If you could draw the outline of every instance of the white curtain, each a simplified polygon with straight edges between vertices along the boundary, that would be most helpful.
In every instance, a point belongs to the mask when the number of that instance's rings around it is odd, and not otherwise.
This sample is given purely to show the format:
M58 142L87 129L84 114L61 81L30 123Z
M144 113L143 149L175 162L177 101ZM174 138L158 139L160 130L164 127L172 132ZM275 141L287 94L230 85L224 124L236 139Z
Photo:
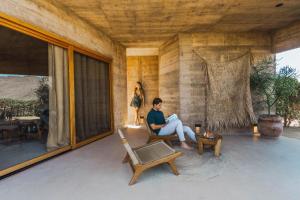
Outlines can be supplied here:
M48 48L49 76L49 130L47 142L47 147L48 151L49 151L68 145L70 140L69 137L69 99L68 70L68 57L67 50L63 48L49 44Z

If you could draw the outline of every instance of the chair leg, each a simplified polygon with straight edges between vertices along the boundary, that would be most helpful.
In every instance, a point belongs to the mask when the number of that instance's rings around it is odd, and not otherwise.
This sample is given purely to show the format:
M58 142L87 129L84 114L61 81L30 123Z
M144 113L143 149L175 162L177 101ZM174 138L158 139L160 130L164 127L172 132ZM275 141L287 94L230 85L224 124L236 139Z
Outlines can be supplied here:
M200 155L203 154L203 143L200 141L198 141L198 152Z
M221 141L223 140L219 139L218 140L215 146L214 151L215 156L219 157L220 156L221 146Z
M151 142L152 142L152 138L150 136L147 141L147 144Z
M167 162L170 167L172 171L175 175L179 175L179 173L176 166L174 162L174 160L170 160L172 161Z
M134 173L129 183L129 185L131 185L135 184L140 175L142 174L143 170L139 169L135 169Z
M127 163L129 160L129 156L127 152L122 162L123 163Z
M171 147L173 147L173 145L171 141L172 140L166 139L165 138L165 142Z
M132 162L129 158L129 164L131 168L133 173L135 173L135 169L136 170L132 163Z

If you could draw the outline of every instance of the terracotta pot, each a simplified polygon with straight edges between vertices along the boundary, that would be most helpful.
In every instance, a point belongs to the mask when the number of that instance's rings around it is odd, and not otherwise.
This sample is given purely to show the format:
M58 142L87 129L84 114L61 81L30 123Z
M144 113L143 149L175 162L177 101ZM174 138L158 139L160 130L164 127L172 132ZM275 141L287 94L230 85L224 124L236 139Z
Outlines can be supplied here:
M282 134L283 130L283 126L282 119L280 116L274 115L260 115L258 121L258 129L259 133L263 136L272 137L278 137Z

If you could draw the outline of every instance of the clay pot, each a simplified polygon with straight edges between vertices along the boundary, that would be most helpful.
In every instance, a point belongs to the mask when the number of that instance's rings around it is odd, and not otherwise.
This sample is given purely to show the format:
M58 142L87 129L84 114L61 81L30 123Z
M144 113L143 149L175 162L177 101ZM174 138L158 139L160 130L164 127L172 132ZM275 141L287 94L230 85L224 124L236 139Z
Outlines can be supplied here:
M279 137L283 132L283 126L282 119L280 116L274 115L260 115L258 121L258 131L262 136L271 137Z

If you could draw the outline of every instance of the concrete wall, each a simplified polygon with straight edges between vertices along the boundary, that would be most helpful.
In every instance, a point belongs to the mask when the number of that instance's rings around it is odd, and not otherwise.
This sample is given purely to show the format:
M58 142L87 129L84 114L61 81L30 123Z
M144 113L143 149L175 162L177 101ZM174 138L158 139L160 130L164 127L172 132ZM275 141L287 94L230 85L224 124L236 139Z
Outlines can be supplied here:
M117 127L121 127L127 124L127 79L126 58L126 49L121 45L114 45L113 58L112 70L113 74L113 96L114 100L113 104L114 114L114 118L115 132Z
M159 95L161 99L162 97L163 103L163 110L165 115L168 115L174 113L180 114L180 110L179 105L180 107L179 94L179 42L178 37L174 37L173 39L167 42L160 47L159 52Z
M140 116L146 116L148 112L152 106L152 99L158 96L158 56L128 56L127 59L127 88L128 110L128 123L134 123L134 109L129 105L133 96L134 88L137 81L141 82L143 85L145 93L145 106L146 107L142 106L140 112Z
M251 51L255 62L271 54L271 38L269 35L262 33L197 33L193 34L179 34L179 46L180 52L179 63L179 74L180 108L180 116L183 122L192 126L196 123L203 123L205 116L205 86L204 71L200 69L197 59L193 51L198 48L213 48L211 47L220 48L227 47L236 53L242 52L248 49ZM219 59L218 51L209 51L210 56Z
M273 39L273 51L277 53L280 52L300 47L300 21L298 21L284 28L278 30L274 32Z
M105 34L89 25L85 22L63 7L56 7L51 4L51 1L35 0L30 1L28 0L1 0L0 12L4 13L41 28L76 42L88 48L96 51L102 54L113 58L112 69L113 73L114 115L115 128L125 124L127 120L127 103L126 99L127 95L126 67L126 59L125 48L121 45L113 41Z

